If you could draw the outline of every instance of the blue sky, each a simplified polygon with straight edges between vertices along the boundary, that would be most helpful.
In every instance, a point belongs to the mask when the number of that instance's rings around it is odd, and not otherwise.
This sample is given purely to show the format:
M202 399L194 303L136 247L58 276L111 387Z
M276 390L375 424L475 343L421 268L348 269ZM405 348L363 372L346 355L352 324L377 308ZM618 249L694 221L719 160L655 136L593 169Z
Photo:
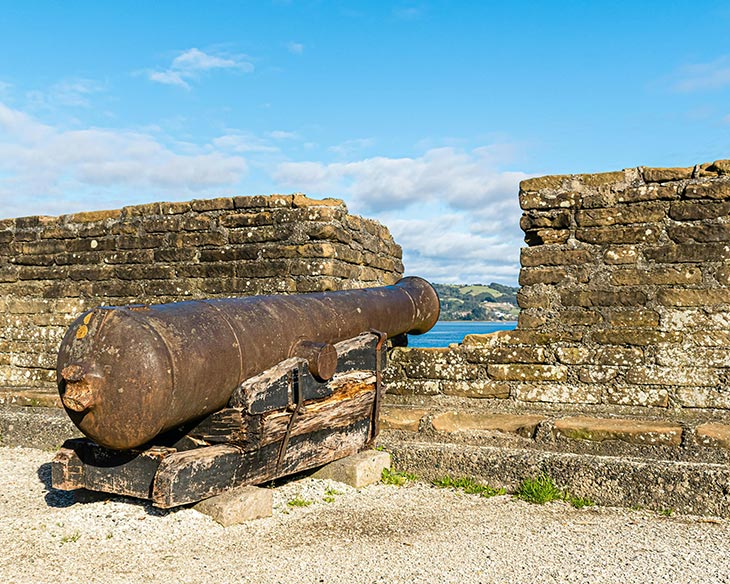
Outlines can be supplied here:
M383 220L403 247L407 272L442 282L516 282L521 238L517 190L518 181L531 175L606 171L633 166L683 166L730 157L730 7L727 2L346 2L302 1L52 2L3 0L0 9L0 216L51 215L154 201L287 192L343 198L352 212Z

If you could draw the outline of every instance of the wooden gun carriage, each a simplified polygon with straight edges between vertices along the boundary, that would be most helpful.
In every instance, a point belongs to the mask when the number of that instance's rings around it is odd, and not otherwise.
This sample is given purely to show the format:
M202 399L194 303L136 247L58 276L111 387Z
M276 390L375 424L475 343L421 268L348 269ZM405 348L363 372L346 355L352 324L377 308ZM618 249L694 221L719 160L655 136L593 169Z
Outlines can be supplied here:
M334 292L194 301L152 306L102 307L82 314L70 327L59 349L58 366L59 393L67 413L87 438L67 440L52 463L52 486L65 490L83 488L149 499L157 507L168 508L201 500L238 486L263 483L356 453L372 441L378 433L378 411L383 392L381 373L386 361L386 338L427 332L438 319L439 303L434 289L422 279L410 277L388 287Z

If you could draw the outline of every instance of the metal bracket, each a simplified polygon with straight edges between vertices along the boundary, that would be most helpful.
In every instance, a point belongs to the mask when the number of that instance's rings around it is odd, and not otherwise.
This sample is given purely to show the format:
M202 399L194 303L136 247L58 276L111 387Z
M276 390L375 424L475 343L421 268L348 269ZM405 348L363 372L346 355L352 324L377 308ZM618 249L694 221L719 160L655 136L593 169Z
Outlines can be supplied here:
M290 371L288 375L290 394L292 397L292 402L289 407L292 411L287 427L285 435L280 446L277 459L276 470L277 474L280 472L294 425L298 414L304 412L303 402L304 398L303 394L302 379L302 369L303 363L296 367L296 380Z
M379 416L382 397L382 349L387 339L387 333L382 332L371 328L370 332L378 336L378 341L375 348L376 354L376 384L373 402L369 441L375 440L379 432Z

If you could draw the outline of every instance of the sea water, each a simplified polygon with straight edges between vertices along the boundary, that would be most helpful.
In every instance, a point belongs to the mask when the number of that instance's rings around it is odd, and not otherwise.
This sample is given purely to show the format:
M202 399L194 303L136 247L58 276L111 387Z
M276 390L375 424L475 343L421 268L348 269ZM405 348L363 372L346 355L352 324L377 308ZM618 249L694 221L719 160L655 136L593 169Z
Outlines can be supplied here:
M470 334L483 334L490 333L501 330L512 330L516 328L517 321L497 321L493 322L483 321L439 321L435 325L429 332L421 335L408 335L408 347L447 347L449 344L462 342L465 335Z

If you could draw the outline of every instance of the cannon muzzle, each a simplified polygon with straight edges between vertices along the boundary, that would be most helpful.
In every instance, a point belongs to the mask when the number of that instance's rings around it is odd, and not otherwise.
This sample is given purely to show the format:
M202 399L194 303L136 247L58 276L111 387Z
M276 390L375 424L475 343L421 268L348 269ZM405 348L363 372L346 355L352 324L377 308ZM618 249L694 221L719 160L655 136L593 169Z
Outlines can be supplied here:
M293 295L281 295L190 301L168 304L95 308L81 315L68 329L59 349L57 372L59 390L65 409L80 431L100 445L113 449L128 449L143 445L159 434L223 408L240 383L291 357L305 358L314 377L324 382L333 376L338 362L333 344L373 329L391 336L426 333L439 319L439 299L431 284L420 278L407 277L390 287Z

